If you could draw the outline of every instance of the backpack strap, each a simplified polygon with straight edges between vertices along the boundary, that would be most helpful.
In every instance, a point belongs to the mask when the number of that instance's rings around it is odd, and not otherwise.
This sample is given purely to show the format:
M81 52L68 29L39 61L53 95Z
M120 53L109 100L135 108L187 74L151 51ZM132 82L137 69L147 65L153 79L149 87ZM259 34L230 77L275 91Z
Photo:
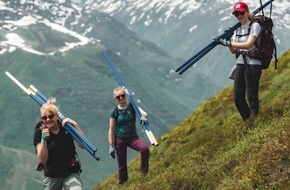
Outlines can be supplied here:
M277 50L275 42L274 45L274 53L273 53L275 60L275 69L277 69L277 65L278 61L277 56Z
M250 21L250 23L248 27L248 33L244 34L236 34L236 36L240 38L240 37L247 36L250 34L250 31L253 21Z
M254 43L255 46L260 50L259 44L258 43L258 39L261 35L261 31L259 35L257 38ZM253 21L250 21L249 27L248 30L248 36L250 33L251 27L253 23ZM262 32L262 29L261 30Z
M118 105L116 105L114 109L114 117L117 122L118 112Z
M130 102L129 104L130 108L130 112L132 112L134 116L134 121L136 121L136 113L132 103Z
M76 159L76 164L78 164L79 169L79 173L82 173L81 164L81 162L78 155L76 151L75 152L76 157L77 161Z
M247 53L246 51L238 51L236 54L236 58L238 58L241 54L244 62L244 64L246 73L249 75L250 73L248 66L246 57ZM238 37L249 36L252 24L253 24L253 21L250 21L250 23L248 27L248 33L240 35L238 34L235 35ZM257 41L256 39L255 43Z
M38 171L42 171L44 168L44 164L43 163L39 163L36 169Z
M134 108L131 102L129 102L128 106L129 108L129 110L132 114L133 112L134 117L134 121L136 121L136 113ZM116 105L114 109L114 117L117 123L117 118L119 114L118 109L118 105Z

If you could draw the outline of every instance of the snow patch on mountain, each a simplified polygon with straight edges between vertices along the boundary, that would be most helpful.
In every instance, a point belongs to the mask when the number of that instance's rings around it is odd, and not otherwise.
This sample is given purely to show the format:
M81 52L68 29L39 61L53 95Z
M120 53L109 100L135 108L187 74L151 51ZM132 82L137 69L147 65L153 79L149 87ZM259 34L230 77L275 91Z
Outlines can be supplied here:
M200 11L206 13L210 11L214 11L220 4L227 4L222 13L227 17L221 19L226 20L231 16L231 12L234 4L238 0L221 0L213 2L203 0L199 1L193 0L134 0L136 1L126 0L121 1L115 0L89 0L84 2L86 7L87 5L87 9L96 10L100 12L107 13L113 17L121 12L126 11L131 18L132 19L128 22L132 25L141 20L145 18L147 20L142 23L145 25L149 25L152 21L154 19L163 24L168 23L170 19L175 18L181 19L187 16L196 11ZM281 23L280 21L278 25L282 25L288 28L290 25L289 12L290 6L290 2L284 0L279 1L273 1L273 16L278 15L286 15ZM260 6L260 1L249 1L248 4L251 11ZM266 8L265 11L268 15L270 9ZM163 13L156 19L156 15L161 12ZM263 1L264 4L269 1Z
M2 20L0 23L0 29L4 30L6 40L2 40L0 43L1 50L0 51L0 55L8 52L12 52L19 48L25 51L39 55L54 55L55 53L68 51L76 47L80 46L84 46L90 43L95 44L101 42L94 39L87 38L84 33L84 35L76 32L69 29L65 26L67 21L72 16L75 20L71 25L75 25L79 24L77 19L81 17L81 11L82 9L75 4L67 4L70 6L65 6L66 0L56 1L53 4L45 1L39 0L30 1L32 0L23 0L19 2L9 2L0 1L0 13L2 16ZM64 46L55 51L43 52L33 49L29 43L17 31L17 29L24 28L28 28L32 25L36 25L37 24L42 24L46 25L49 29L71 36L76 39L77 42L66 42ZM50 16L48 18L46 12L49 11ZM88 28L85 32L89 32L92 28Z
M162 11L167 10L161 15L163 16L158 18L159 22L166 24L171 17L176 17L180 19L190 13L200 8L204 4L202 1L198 2L194 0L175 0L171 1L161 0L137 0L133 1L127 0L122 1L112 0L105 1L101 0L90 0L85 2L85 6L89 6L89 9L93 10L97 10L101 12L106 13L112 16L121 11L125 10L132 18L129 23L133 24L141 20L146 17L146 22L145 20L144 25L148 25L148 23L151 23L150 19L156 19L154 15L159 13ZM143 14L146 13L147 17Z

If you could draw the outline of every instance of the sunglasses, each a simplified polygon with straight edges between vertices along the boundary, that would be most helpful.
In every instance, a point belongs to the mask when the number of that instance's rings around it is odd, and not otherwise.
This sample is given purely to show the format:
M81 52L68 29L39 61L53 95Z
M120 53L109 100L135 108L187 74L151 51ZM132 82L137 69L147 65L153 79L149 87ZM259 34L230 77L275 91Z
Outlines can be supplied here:
M126 94L122 94L115 97L118 101L119 100L122 99L120 98L124 99Z
M48 116L43 116L40 118L44 121L46 121L49 117L50 120L54 118L55 115L46 115Z
M241 16L245 15L245 12L241 12L237 11L232 13L234 14L233 15L236 17L238 17L240 14Z

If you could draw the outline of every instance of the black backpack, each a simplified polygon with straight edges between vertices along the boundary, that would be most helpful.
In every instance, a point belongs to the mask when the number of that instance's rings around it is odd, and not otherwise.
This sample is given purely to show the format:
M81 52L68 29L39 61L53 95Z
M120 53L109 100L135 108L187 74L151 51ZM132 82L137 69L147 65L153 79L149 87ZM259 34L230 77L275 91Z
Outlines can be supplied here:
M258 38L260 38L258 43L256 39L255 45L258 49L252 50L254 52L248 52L248 56L260 60L262 64L262 69L267 69L269 66L273 57L275 58L275 70L277 67L277 62L278 64L277 55L277 51L275 42L274 37L272 31L273 26L273 22L271 18L263 15L256 15L258 16L253 16L253 18L250 24L250 25L251 26L253 22L257 22L260 24L261 28L261 32ZM249 26L249 31L250 29L250 27Z

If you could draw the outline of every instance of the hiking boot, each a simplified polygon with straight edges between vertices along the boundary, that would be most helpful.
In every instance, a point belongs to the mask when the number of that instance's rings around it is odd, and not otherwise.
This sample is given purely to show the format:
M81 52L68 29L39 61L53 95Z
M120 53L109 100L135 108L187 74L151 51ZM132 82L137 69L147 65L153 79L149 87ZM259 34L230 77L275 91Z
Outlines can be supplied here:
M140 176L144 178L149 174L146 172L142 173L141 171Z
M117 183L120 185L122 185L126 183L128 181L122 181L122 180Z

